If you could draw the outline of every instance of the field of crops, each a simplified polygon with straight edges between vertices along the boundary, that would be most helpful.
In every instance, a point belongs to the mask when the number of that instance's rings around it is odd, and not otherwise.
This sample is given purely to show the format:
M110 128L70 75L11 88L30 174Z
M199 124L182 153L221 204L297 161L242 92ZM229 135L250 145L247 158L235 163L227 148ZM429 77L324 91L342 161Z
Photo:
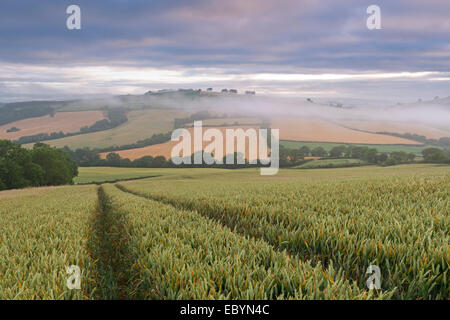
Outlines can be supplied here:
M182 180L175 182L154 181L124 182L118 185L122 189L155 200L170 204L180 209L193 210L228 227L238 234L263 240L279 251L285 250L298 259L325 266L332 264L346 279L354 281L360 288L365 288L365 271L370 264L378 265L381 269L384 290L395 290L394 298L406 299L449 298L449 220L450 173L447 167L435 167L436 171L414 175L378 176L371 178L339 179L327 178L279 181L242 179L239 183L233 179L209 181L204 179Z
M159 176L161 171L157 169L137 168L98 167L97 167L79 167L79 174L74 180L75 183L78 184L102 183L113 182L121 180L138 179L146 177L150 177Z
M89 252L90 232L90 224L96 210L97 196L95 186L81 186L79 187L57 187L34 189L18 191L6 191L0 193L0 299L88 299L95 297L95 287L94 262ZM74 264L81 268L82 290L69 290L66 284L67 277L66 268Z
M297 169L307 169L328 168L352 167L357 166L363 165L365 164L362 160L358 159L314 159L303 164L292 168Z
M172 151L179 142L177 141L170 141L163 143L139 148L127 149L114 152L118 154L123 158L132 160L132 161L145 156L153 156L151 157L163 156L167 159L170 159L172 156ZM217 126L213 128L222 132L223 137L226 137L226 130L234 130L241 129L246 131L250 129L258 130L259 126L255 125L253 126L237 126L221 127ZM197 150L194 144L194 139L191 139L191 149L193 153L197 152L202 150L200 145ZM104 152L100 154L100 158L105 159L110 152ZM194 128L189 128L185 130L188 130L192 138L194 135ZM253 157L249 159L250 153L246 149L245 158L250 160L254 160ZM226 155L226 143L223 143L222 155ZM203 140L203 149L210 144L208 142ZM203 127L204 131L205 130L211 129L207 127Z
M366 167L306 170L281 170L277 176L260 176L257 169L234 170L204 169L150 169L158 177L108 184L5 191L0 194L0 299L329 299L449 299L450 177L448 166L426 165L403 165L394 167ZM66 285L68 265L78 265L82 272L82 290L69 290ZM381 270L381 290L367 290L368 265L378 265ZM111 168L86 168L98 176L112 174Z
M412 140L386 135L366 132L350 129L328 120L320 118L294 117L276 117L271 120L271 128L276 129L280 129L280 140L299 141L322 142L346 143L386 145L420 145L420 143Z
M185 176L191 177L192 175L197 176L208 175L228 172L227 170L219 169L211 169L205 170L197 168L189 169L182 168L180 169L156 168L131 168L109 167L78 167L79 174L74 180L76 184L84 184L97 183L95 184L117 181L122 180L139 179L145 177L154 177L165 176L166 178L169 176L176 176L179 178Z
M104 185L101 190L105 210L108 214L108 221L112 226L114 231L121 230L121 235L117 232L111 232L119 236L112 239L111 251L117 266L116 271L120 297L143 299L266 299L284 298L305 299L332 299L338 298L363 299L372 296L346 279L332 267L324 268L319 264L314 267L308 262L303 262L295 258L291 259L287 253L275 250L265 241L248 238L233 232L219 223L205 217L194 211L177 209L172 206L149 200L123 192L111 185ZM129 279L125 286L120 287L120 279ZM384 293L388 298L391 293Z
M359 146L373 148L377 149L378 152L385 153L397 152L402 151L408 153L413 153L417 155L417 156L421 156L421 151L430 146L420 146L398 145L381 145L373 144L375 145L361 144L335 143L329 142L311 142L295 141L291 141L283 140L285 141L280 141L280 145L287 148L294 149L298 149L304 146L308 147L311 149L318 147L323 147L326 151L330 151L334 147L342 145L346 145Z
M180 118L188 115L188 112L181 110L136 110L132 111L127 114L128 120L127 122L115 128L107 130L79 135L53 140L45 141L49 145L61 148L67 146L73 149L88 147L93 148L107 148L113 146L118 146L135 143L140 140L150 138L153 134L170 132L173 128L175 118ZM33 145L25 145L30 147Z
M105 118L104 113L98 110L96 111L66 112L58 112L51 116L50 115L39 117L24 119L0 126L0 139L16 140L23 136L29 136L42 133L46 133L50 134L54 132L61 132L68 133L79 132L81 127L86 126L92 126L95 122ZM9 133L6 131L12 127L15 127L21 129L18 131Z

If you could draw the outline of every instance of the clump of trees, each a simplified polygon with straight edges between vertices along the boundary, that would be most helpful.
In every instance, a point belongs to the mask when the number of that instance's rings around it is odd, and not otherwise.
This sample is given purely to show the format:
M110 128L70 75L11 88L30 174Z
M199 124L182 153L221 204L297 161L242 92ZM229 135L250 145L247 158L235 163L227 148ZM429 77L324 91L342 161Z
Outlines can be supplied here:
M226 154L223 158L223 164L208 165L204 163L200 164L194 164L195 153L191 155L191 164L182 165L176 165L169 159L167 159L163 156L145 156L132 161L127 158L123 158L117 153L112 152L107 154L106 159L101 159L97 150L86 148L77 149L73 151L69 147L64 147L64 151L80 166L86 167L95 166L120 167L143 168L179 168L183 167L196 168L206 167L213 168L227 168L229 169L251 167L262 167L258 164L251 164L245 159L241 153L234 153L234 164L226 164ZM238 159L245 161L245 164L237 164ZM256 163L260 163L259 159ZM202 160L203 158L203 152L202 154Z
M107 130L118 126L128 121L126 114L128 109L124 108L118 108L110 109L106 108L108 119L104 119L99 121L88 127L88 126L83 127L80 129L80 133L87 133Z
M50 101L32 101L30 102L20 102L10 103L0 106L0 125L1 125L28 118L45 116L46 115L50 115L54 113L54 108L51 107L54 105L61 104L60 102Z
M99 164L100 166L123 167L151 168L163 168L172 167L173 163L169 160L169 161L163 156L158 156L154 157L150 156L145 156L140 158L133 161L127 158L121 158L119 154L115 153L109 153L105 159L100 160Z
M7 140L0 140L0 190L15 189L28 187L49 186L56 185L73 184L73 178L78 175L78 168L76 162L72 159L68 153L63 150L52 148L49 146L41 143L35 144L32 150L28 150Z
M369 164L376 164L386 166L402 163L407 163L412 161L416 158L414 153L408 153L401 151L389 153L381 153L377 151L377 149L364 146L342 145L333 147L330 151L326 151L323 147L310 148L305 145L298 149L291 149L280 146L280 167L287 167L300 165L306 162L305 157L315 157L335 159L340 158L359 159Z
M450 137L442 137L438 139L429 139L422 135L421 135L409 133L400 134L402 133L382 132L378 132L376 133L394 136L403 138L415 141L422 143L426 145L430 145L444 147L450 147Z
M83 148L72 150L65 146L62 150L63 150L75 161L77 165L84 167L100 166L123 167L155 168L168 167L171 161L167 161L165 157L161 156L154 157L150 156L145 156L140 158L133 161L129 159L125 158L121 158L119 154L112 152L107 154L106 159L101 159L98 150L87 148Z
M169 133L162 133L154 134L149 138L137 141L136 143L119 146L115 146L102 149L97 149L98 152L105 152L114 151L125 150L129 149L140 148L152 145L164 143L170 141L172 133L168 132Z
M74 134L69 134L71 133L66 134L61 131L59 132L53 132L49 134L47 133L41 133L29 136L23 136L18 139L14 141L14 143L19 144L25 144L44 141L62 138L67 137L65 136L76 135Z
M409 163L415 160L416 156L414 153L408 153L401 151L386 153L379 152L374 148L370 148L365 146L339 145L327 151L322 147L310 148L306 146L296 149L286 148L280 145L280 167L288 167L297 166L310 161L307 157L318 157L332 159L360 159L363 163L370 164L375 164L383 166L388 166L405 163ZM84 167L95 166L129 167L148 168L156 168L183 167L183 165L174 165L171 160L161 156L154 157L150 156L145 156L133 161L125 158L121 158L119 154L114 152L109 153L105 159L101 159L99 155L99 150L87 148L77 149L73 151L66 146L63 150L72 157L77 164ZM428 148L423 151L424 161L431 163L449 163L449 152L436 148ZM247 161L245 165L226 165L224 160L224 165L194 165L193 157L191 164L184 167L217 167L226 168L261 167L261 165L251 165ZM243 157L239 154L235 154L235 164L238 157Z
M20 130L20 129L14 126L12 127L5 132L10 133L21 131Z
M438 148L427 148L422 151L423 159L424 157L424 162L429 163L435 163L450 164L450 150L446 149L447 150L442 150Z

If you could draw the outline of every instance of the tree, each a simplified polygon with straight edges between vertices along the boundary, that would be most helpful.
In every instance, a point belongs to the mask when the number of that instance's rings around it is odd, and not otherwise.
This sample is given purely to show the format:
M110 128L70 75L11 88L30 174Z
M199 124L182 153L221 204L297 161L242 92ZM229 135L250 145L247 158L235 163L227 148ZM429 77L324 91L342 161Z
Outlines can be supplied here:
M373 149L369 149L369 147L366 151L365 149L361 155L361 159L369 163L376 163L377 161L377 150L372 148Z
M314 148L311 152L312 156L317 157L326 157L327 155L327 154L326 150L322 147L318 147Z
M437 148L427 148L423 150L421 151L423 152L421 152L424 158L425 158L430 155L434 153L437 153L442 151L441 149Z
M439 145L442 146L446 147L450 146L450 137L441 137L438 141Z
M133 165L134 167L143 168L151 168L153 164L153 157L151 156L146 156L142 157L133 161Z
M397 164L397 163L393 158L389 158L380 165L385 166L392 166Z
M42 184L47 186L56 185L73 184L73 179L78 173L77 166L76 164L65 151L56 149L42 143L35 144L31 153L33 162L41 167L43 171L43 179Z
M73 152L68 148L64 148L74 159L77 163L78 165L83 166L94 166L99 164L100 158L99 154L95 151L88 148L77 149Z
M7 188L5 183L0 179L0 192L2 190L6 190Z
M10 141L6 140L0 140L0 179L6 187L8 189L22 188L32 186L37 186L41 185L43 172L39 166L33 163L30 152L19 145L14 144Z
M450 157L445 154L442 150L438 149L431 153L427 152L426 151L426 155L424 158L425 162L434 163L450 163Z
M311 152L310 148L306 146L301 146L303 147L300 147L299 151L303 156L304 157L309 156Z
M349 146L347 150L347 153L351 158L360 159L363 152L368 149L368 147L354 146Z
M403 162L408 161L408 154L406 152L402 151L396 151L398 152L393 152L390 154L390 158L391 158L397 162Z
M120 166L121 160L121 158L119 154L115 153L109 153L106 157L107 164L110 166Z
M347 149L347 147L343 145L339 145L341 146L336 146L331 149L329 153L330 157L335 157L333 158L340 157L341 157L343 153L345 153Z
M388 155L384 153L381 153L377 155L376 159L376 163L381 163L385 162L388 158Z
M47 145L40 143L36 144L32 150L25 149L18 145L6 140L0 140L0 190L21 188L33 186L51 185L72 184L74 176L78 175L78 169L75 162L68 153L62 150L54 149Z
M291 157L294 164L300 161L303 161L304 159L304 154L299 150L293 149L291 152Z
M156 168L162 167L163 167L163 166L166 162L166 158L163 156L158 156L153 159L153 167L158 167Z
M120 167L132 167L132 161L130 159L126 158L125 159L121 159L120 163Z

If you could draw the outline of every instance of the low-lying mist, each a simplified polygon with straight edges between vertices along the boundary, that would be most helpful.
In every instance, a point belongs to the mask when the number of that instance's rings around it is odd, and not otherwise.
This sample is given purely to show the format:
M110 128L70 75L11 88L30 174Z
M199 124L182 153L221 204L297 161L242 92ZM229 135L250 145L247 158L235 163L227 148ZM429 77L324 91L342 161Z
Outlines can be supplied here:
M331 121L351 120L356 121L398 122L422 124L432 127L450 131L450 98L406 104L394 104L370 100L352 99L323 99L282 97L234 94L203 94L196 91L180 92L175 92L155 94L119 96L78 101L71 105L70 108L77 107L84 109L107 107L125 107L133 109L154 108L205 110L219 115L224 114L235 114L270 119L275 117L304 118L319 118Z

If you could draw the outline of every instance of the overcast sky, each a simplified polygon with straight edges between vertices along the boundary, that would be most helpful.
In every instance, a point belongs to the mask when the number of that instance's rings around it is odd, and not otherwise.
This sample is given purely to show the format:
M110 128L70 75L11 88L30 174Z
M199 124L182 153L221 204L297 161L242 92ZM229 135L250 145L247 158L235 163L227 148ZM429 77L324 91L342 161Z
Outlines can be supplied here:
M36 99L60 99L105 94L138 94L161 88L235 88L241 90L255 90L259 93L290 96L375 98L403 101L412 101L450 95L450 1L446 0L348 0L344 1L330 0L188 0L171 1L128 0L0 0L0 102ZM66 26L66 9L71 3L81 7L81 30L68 30ZM367 6L377 4L381 9L381 30L369 30L366 26Z

